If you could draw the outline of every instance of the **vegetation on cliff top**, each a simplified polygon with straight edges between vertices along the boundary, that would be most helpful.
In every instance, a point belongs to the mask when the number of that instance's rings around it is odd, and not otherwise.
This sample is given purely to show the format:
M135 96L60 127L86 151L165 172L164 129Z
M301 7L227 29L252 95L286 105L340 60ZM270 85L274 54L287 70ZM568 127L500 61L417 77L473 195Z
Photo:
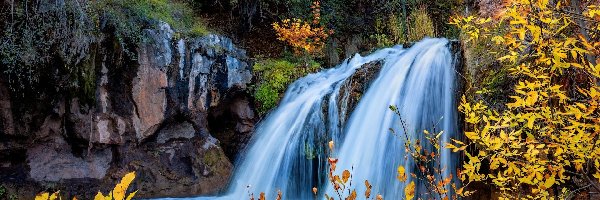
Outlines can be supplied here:
M55 90L78 94L84 97L93 98L95 92L97 60L102 58L96 57L103 42L111 42L110 38L114 38L114 51L121 51L125 53L122 57L135 58L134 51L138 44L145 41L142 29L155 28L159 21L167 22L174 28L178 36L197 36L206 34L207 30L190 6L185 1L159 0L116 0L80 1L71 0L61 1L29 1L8 1L1 3L0 15L2 31L0 31L0 70L7 81L10 88L22 94L38 90ZM58 81L55 77L62 77Z

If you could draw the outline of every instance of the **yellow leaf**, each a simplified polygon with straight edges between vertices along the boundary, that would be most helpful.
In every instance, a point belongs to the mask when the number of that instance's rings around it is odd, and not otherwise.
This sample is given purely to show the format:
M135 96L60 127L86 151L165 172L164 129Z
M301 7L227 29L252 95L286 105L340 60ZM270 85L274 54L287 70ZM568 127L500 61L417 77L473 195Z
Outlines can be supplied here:
M480 138L478 134L474 132L465 132L465 136L468 136L466 137L472 140L476 140Z
M355 189L351 192L350 196L348 196L347 200L356 200L357 196L356 190Z
M346 183L350 177L350 172L348 170L344 170L342 174L342 179L343 183Z
M35 198L35 200L48 200L49 196L49 193L47 192L42 193L38 194Z
M404 193L405 191L405 199L408 200L412 200L414 198L415 194L415 185L414 181L411 181L405 188Z
M404 167L400 165L397 169L398 174L397 178L399 178L397 179L403 182L406 181L407 177L405 173L405 169Z
M261 192L259 196L259 200L266 200L265 193L263 192Z
M556 149L554 155L557 156L559 156L561 153L562 155L563 149L559 147L557 148Z
M95 195L94 200L105 200L105 199L104 195L100 192L98 192L96 196Z
M600 171L597 171L594 175L593 173L593 177L597 178L600 182Z
M115 200L124 200L126 192L128 187L135 177L135 172L130 172L123 177L120 183L116 185L113 191L113 195Z
M49 197L49 200L54 200L58 197L59 193L59 191L58 191L54 193Z
M457 191L456 189L456 193L460 196L462 196L462 195L464 188L465 187L463 187L459 188Z
M554 176L550 176L545 182L544 185L547 189L548 188L552 187L553 184L554 186L555 180Z
M129 194L127 198L126 199L126 200L130 200L134 197L137 192L137 190Z
M369 185L371 184L367 181L369 180L365 180L365 183L364 181L366 189L365 194L366 199L370 198L371 191L372 185Z

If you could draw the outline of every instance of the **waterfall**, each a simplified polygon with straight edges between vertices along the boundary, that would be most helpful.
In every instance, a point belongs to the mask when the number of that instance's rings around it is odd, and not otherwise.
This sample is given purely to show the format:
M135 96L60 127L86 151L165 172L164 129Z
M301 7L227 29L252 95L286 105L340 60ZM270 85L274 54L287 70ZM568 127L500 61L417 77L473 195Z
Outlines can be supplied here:
M353 169L353 178L358 191L365 191L363 181L368 180L373 185L372 194L381 194L386 198L398 199L404 195L404 183L396 180L396 168L400 165L405 166L407 175L414 171L414 164L411 159L405 160L404 137L397 137L390 133L389 127L403 135L399 117L388 108L389 105L397 106L401 114L402 120L406 121L408 134L413 139L419 139L423 145L427 145L423 130L433 131L433 126L437 131L444 130L441 140L442 145L454 136L457 131L455 96L455 74L452 56L445 39L427 39L416 44L401 55L391 58L387 58L378 78L374 81L362 98L347 124L344 132L345 138L335 157L340 158L337 167L337 175L343 169ZM441 166L446 168L444 176L448 176L455 167L457 157L453 157L448 150L443 150L441 156ZM426 192L423 183L413 180L418 184L417 193L422 194ZM332 189L328 189L329 196L333 194ZM409 176L407 183L413 178Z
M252 192L257 199L260 192L265 192L268 199L275 199L278 190L282 191L284 199L313 199L312 187L318 187L321 195L326 192L330 195L334 195L327 181L327 158L330 154L327 143L332 139L337 145L333 155L339 159L336 173L340 174L343 169L353 169L353 186L360 194L365 191L363 180L368 180L373 184L372 194L381 194L387 199L397 199L403 196L404 185L396 179L396 168L403 164L409 174L413 169L413 164L405 160L404 140L390 133L389 128L401 131L399 119L388 107L392 105L397 106L408 127L410 136L425 141L421 130L426 129L430 130L435 125L436 129L445 131L441 139L443 144L457 132L456 111L454 92L455 86L453 58L446 39L425 39L407 50L398 46L377 51L365 57L358 55L333 68L301 78L290 85L278 107L274 110L258 125L250 144L238 162L228 191L219 198L228 199L248 199ZM376 61L382 61L382 68L360 100L353 112L347 108L348 94L347 87L348 78L361 66ZM447 151L443 151L441 163L449 169L455 169L456 158ZM418 191L423 191L423 184L416 182ZM344 114L350 112L350 116L346 121Z

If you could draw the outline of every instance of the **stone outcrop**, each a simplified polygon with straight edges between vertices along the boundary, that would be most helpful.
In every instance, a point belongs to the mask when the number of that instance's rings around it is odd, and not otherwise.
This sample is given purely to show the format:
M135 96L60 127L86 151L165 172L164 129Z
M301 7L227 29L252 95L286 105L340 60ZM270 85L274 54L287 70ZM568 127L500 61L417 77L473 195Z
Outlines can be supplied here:
M370 85L374 80L377 76L382 67L383 63L382 61L376 61L374 62L367 63L362 66L358 68L356 72L346 80L340 91L338 102L338 107L342 108L340 114L344 121L350 117L351 112L358 104L362 95L366 92Z
M138 46L136 56L131 58L124 58L111 41L105 41L98 51L96 64L96 90L93 102L62 94L49 95L32 100L33 104L15 101L8 87L0 76L0 154L0 184L6 186L10 192L24 198L28 198L43 190L59 189L67 196L77 194L79 199L91 199L98 190L108 191L127 172L136 171L137 177L133 186L139 189L138 197L192 196L219 192L227 185L233 166L231 160L252 134L257 117L246 89L252 78L251 65L245 51L234 46L230 39L215 34L189 39L175 39L173 30L166 23L161 23L158 29L144 30L148 40ZM209 126L209 115L222 121L218 126Z

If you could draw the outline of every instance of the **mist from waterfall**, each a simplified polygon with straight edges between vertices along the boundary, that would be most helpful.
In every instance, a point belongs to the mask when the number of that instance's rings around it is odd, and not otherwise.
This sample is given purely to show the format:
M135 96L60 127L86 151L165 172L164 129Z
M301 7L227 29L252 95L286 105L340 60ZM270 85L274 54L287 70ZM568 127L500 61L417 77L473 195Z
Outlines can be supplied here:
M319 197L326 193L335 196L327 181L328 164L327 159L331 154L327 144L332 139L336 145L333 156L339 158L336 174L340 174L343 169L352 169L353 188L360 194L364 193L364 181L369 180L373 186L372 194L381 194L387 199L397 199L404 196L404 183L396 179L396 168L403 164L408 174L414 171L414 163L405 159L404 140L392 134L389 129L393 128L399 134L403 134L399 118L388 106L392 105L397 106L407 126L408 132L412 139L419 139L425 141L421 130L445 130L441 140L441 144L454 137L457 131L455 92L456 82L453 56L449 47L449 41L445 39L425 39L408 49L398 46L377 51L365 57L358 55L333 68L301 78L290 85L278 107L260 122L249 145L238 161L228 190L219 199L248 199L252 193L256 199L261 192L265 192L268 199L275 199L278 191L282 192L284 199L313 199L312 187L319 188ZM347 103L349 92L347 88L349 79L357 69L366 64L382 60L382 68L362 97L354 110L348 110ZM456 166L457 158L444 149L440 161L447 169L444 176L448 175ZM424 185L416 180L418 193L424 192ZM350 118L343 117L351 111Z

